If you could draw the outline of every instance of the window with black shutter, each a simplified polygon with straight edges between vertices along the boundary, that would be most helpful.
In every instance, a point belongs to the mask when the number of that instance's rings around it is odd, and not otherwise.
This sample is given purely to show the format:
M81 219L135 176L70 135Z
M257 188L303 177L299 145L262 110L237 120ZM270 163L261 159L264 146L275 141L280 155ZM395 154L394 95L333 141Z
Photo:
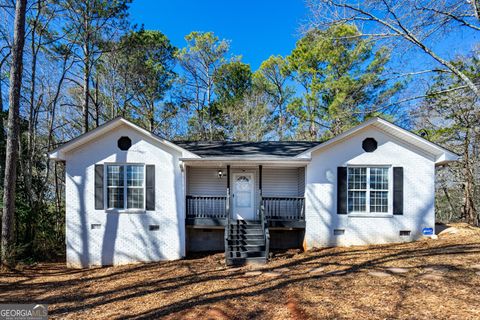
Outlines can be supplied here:
M105 183L106 209L146 209L146 203L148 199L146 190L147 188L146 177L148 166L141 164L107 164L105 171L106 176Z
M403 214L403 168L399 167L379 166L349 166L347 167L338 167L337 174L337 214L353 213L382 214Z

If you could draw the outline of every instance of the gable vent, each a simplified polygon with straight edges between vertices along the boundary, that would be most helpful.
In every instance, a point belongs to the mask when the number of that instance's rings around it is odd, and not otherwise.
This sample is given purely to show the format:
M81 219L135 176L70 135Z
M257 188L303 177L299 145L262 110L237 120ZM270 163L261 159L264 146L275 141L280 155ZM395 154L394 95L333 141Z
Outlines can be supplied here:
M131 147L132 143L130 138L126 136L122 136L118 141L118 148L123 151L126 151Z

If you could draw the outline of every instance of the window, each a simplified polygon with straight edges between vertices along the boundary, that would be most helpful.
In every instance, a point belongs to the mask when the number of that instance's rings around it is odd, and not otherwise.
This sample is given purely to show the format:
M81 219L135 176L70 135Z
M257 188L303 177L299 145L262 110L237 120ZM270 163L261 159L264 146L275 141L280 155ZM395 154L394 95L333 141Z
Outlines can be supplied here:
M107 187L107 207L110 209L144 209L144 165L107 165L107 177L106 181Z
M389 167L348 167L348 212L381 213L389 213Z

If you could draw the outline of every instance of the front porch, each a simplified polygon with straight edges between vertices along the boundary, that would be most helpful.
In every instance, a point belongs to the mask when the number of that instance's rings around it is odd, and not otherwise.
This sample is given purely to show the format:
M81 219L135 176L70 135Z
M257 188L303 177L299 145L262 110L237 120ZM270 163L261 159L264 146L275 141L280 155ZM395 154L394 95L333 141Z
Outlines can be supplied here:
M239 265L252 262L261 263L268 261L270 248L287 247L291 245L296 248L301 247L301 238L305 228L305 202L304 198L305 184L305 162L296 163L292 161L280 164L267 161L261 163L245 160L229 163L201 160L197 163L186 166L186 206L187 248L197 247L204 251L224 249L227 265Z
M297 165L279 166L246 164L228 165L216 163L216 165L186 166L186 184L187 188L186 205L186 226L197 228L224 228L230 221L241 220L253 220L260 221L263 217L269 228L282 228L286 229L305 228L305 202L304 198L305 180L305 167ZM251 215L248 210L252 211Z

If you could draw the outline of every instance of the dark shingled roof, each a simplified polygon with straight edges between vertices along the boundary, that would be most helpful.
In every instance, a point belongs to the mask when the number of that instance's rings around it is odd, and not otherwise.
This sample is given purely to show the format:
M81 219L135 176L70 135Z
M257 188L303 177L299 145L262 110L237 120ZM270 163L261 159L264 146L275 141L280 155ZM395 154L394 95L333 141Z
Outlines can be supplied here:
M293 157L321 143L320 142L302 141L274 141L252 142L238 142L216 141L174 141L172 142L183 148L202 157L230 157L234 156L239 157L254 157L263 156L286 157Z

